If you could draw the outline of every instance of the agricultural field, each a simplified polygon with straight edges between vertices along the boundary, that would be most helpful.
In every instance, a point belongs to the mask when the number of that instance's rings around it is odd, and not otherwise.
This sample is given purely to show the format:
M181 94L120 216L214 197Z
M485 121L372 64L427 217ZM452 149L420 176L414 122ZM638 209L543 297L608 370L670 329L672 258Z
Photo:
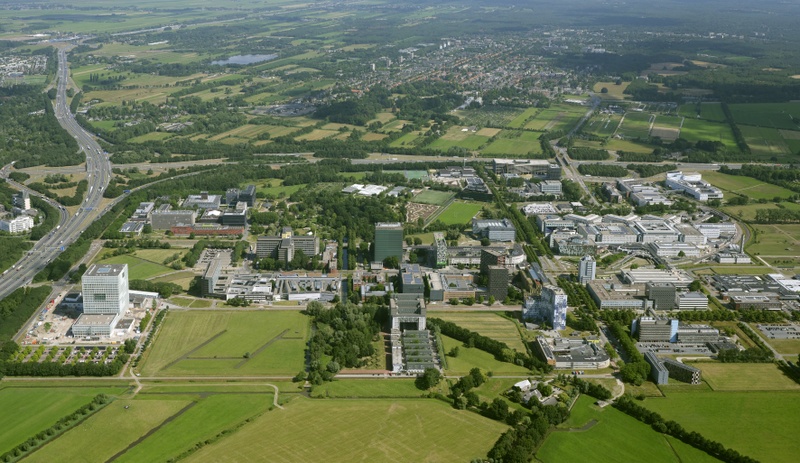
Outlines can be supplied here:
M705 120L689 118L684 119L680 135L684 139L693 143L703 140L710 141L718 141L722 143L729 149L734 151L738 150L732 129L729 124L722 122L714 122Z
M667 142L671 142L677 139L681 135L681 131L685 118L681 117L662 115L658 114L655 119L650 133L650 137L658 137Z
M303 367L305 346L309 324L308 319L298 312L290 311L259 312L237 311L189 312L173 312L168 315L141 367L142 374L146 376L249 375L257 374L266 375L294 375Z
M507 124L507 127L515 129L519 129L523 127L528 120L532 118L539 113L543 109L535 107L526 108L522 113L518 115Z
M446 357L447 362L446 375L467 375L471 369L477 367L486 372L491 372L495 375L527 375L531 372L525 368L517 365L496 360L493 355L476 348L465 347L463 343L447 336L441 335L442 346L445 353L449 352L454 347L459 346L459 353L457 357Z
M456 201L450 204L436 219L439 220L448 225L462 225L470 223L472 218L478 214L482 208L481 204L472 203L468 203Z
M536 454L537 459L543 463L560 462L585 462L590 454L593 462L641 461L642 455L647 455L647 462L679 463L684 461L699 462L714 462L719 461L705 453L688 445L652 430L649 426L611 407L600 408L593 404L594 399L583 394L572 409L571 417L555 431L549 435Z
M611 137L615 132L621 119L621 116L617 114L607 114L597 113L591 117L583 127L582 130L587 133L591 133L600 137Z
M760 104L731 104L729 107L736 123L740 125L790 130L800 130L800 103L764 103Z
M741 132L744 137L746 142L754 154L762 156L774 156L792 154L789 147L778 129L767 127L748 126L740 125Z
M500 155L523 156L530 154L542 154L539 138L540 134L536 132L522 131L508 131L504 130L497 135L497 138L481 151L481 155Z
M468 109L455 111L466 125L502 127L508 126L517 117L524 112L522 109L510 107L486 105L478 109Z
M706 437L758 460L780 463L796 461L796 445L797 417L800 412L800 394L793 392L769 391L752 391L748 389L741 392L697 392L685 389L666 392L666 398L647 398L643 405L657 412L666 419L678 421L687 431L696 431ZM748 368L754 365L742 365Z
M173 269L160 264L131 255L122 255L105 258L96 262L98 264L127 264L129 271L129 279L133 280L142 279L147 279L174 271Z
M687 104L680 106L678 114L689 119L702 119L708 121L721 122L726 123L726 118L720 103L702 103L698 104Z
M702 370L702 377L714 391L800 391L800 385L782 373L775 364L730 364L706 362L699 362L692 365ZM757 328L752 329L757 332Z
M777 197L785 199L795 195L794 192L783 187L763 182L759 180L749 177L724 174L719 172L710 171L703 173L703 179L723 190L747 196L753 200L766 199L771 200Z
M629 111L625 113L623 121L619 128L617 133L627 139L635 138L648 139L650 135L650 129L652 121L656 118L656 115L644 112Z
M478 134L467 129L461 126L455 126L450 128L447 132L428 146L430 149L437 149L445 151L453 147L463 148L469 150L477 150L488 141L490 137Z
M469 412L455 410L443 402L428 399L390 400L361 399L357 400L313 400L298 398L285 405L285 410L277 410L263 415L227 438L201 449L188 458L189 462L222 462L258 459L268 454L271 462L277 463L303 461L352 462L355 448L360 461L403 462L448 462L467 461L484 456L507 426Z
M72 413L84 405L88 404L98 394L114 395L123 393L128 388L120 387L28 387L20 387L5 385L0 391L0 426L4 431L0 436L0 454L12 449L32 436L52 426L60 419Z
M432 190L425 190L417 194L413 199L413 201L418 203L435 205L440 206L445 204L454 196L453 192L442 191Z
M498 314L486 312L429 312L429 316L437 318L454 323L464 328L488 337L505 343L510 347L520 352L526 352L526 348L521 339L520 334L514 322Z
M26 461L47 463L55 461L106 461L125 449L133 442L171 417L180 413L182 409L192 404L191 400L186 398L175 400L117 400L112 402L86 420L77 427L72 429L28 457ZM91 436L92 445L86 445L86 436Z
M560 105L554 105L543 110L525 125L524 128L529 130L544 131L569 131L574 127L587 111L587 107L577 105L564 104Z

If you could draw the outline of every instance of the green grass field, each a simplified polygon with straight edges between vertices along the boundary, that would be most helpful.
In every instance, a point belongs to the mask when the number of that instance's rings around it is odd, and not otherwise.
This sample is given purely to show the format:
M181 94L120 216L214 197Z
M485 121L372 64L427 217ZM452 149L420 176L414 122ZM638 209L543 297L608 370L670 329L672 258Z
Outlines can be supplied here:
M629 111L625 113L623 122L619 128L618 133L626 138L641 138L646 140L650 134L650 126L651 114L648 112L641 112Z
M456 201L449 205L436 219L439 220L448 225L462 225L470 223L471 219L483 208L480 204L460 202Z
M272 406L273 394L265 392L260 394L226 394L212 395L201 399L197 404L128 451L115 461L122 462L142 462L165 461L192 447L195 443L203 441L240 422L263 412ZM157 400L159 395L143 395L139 397L146 400L138 400L133 403L134 408L150 400Z
M39 432L52 426L60 419L72 413L84 405L88 404L97 395L101 393L112 395L123 393L126 388L70 387L32 387L27 383L24 387L8 386L0 389L0 429L4 430L0 435L0 454L5 453Z
M790 149L778 129L768 127L764 127L741 125L740 128L746 142L751 149L752 153L763 157L781 155L791 154Z
M28 457L25 461L49 463L56 461L106 461L125 448L131 443L191 403L189 400L116 400L89 418L77 427L72 429ZM91 439L91 445L86 445L87 439Z
M523 131L524 132L508 131L504 131L500 133L495 141L491 143L480 152L484 155L503 155L524 156L530 153L537 154L541 154L541 146L538 138L540 133Z
M745 206L725 206L721 209L727 213L746 221L750 221L754 220L757 209L773 209L778 208L778 205L771 203L766 203L764 204L749 204ZM779 204L786 209L795 210L800 210L800 204L789 202L783 202Z
M170 376L216 375L230 375L239 376L272 374L293 375L303 368L305 343L308 335L308 319L298 312L289 311L259 312L238 311L192 312L170 312L141 368L143 375ZM246 353L250 354L250 358L245 358Z
M534 107L529 107L522 113L518 115L510 121L507 125L510 128L515 128L517 129L522 128L526 121L538 113L542 109Z
M290 196L293 193L307 186L305 185L298 185L282 186L283 181L279 179L272 179L265 182L256 184L257 192L263 192L264 194L271 195L278 197Z
M800 391L800 385L785 375L773 364L732 364L699 362L692 365L702 370L702 377L714 391Z
M762 104L731 104L729 107L736 123L746 125L779 129L796 130L799 128L797 122L800 118L800 103L764 103Z
M476 134L470 131L462 131L462 126L453 126L446 133L429 145L431 149L447 150L453 147L458 147L470 150L476 150L488 141L489 137Z
M130 255L120 255L103 259L97 262L99 264L128 264L129 277L131 280L146 279L174 271L169 267Z
M756 234L747 247L747 251L765 256L784 256L791 257L800 255L800 225L784 224L779 225L751 225Z
M444 204L455 195L451 192L440 191L432 190L424 190L415 196L413 199L414 202L426 204L438 205L440 206Z
M687 118L687 122L689 118L695 119L699 117L699 118L707 121L726 122L726 118L723 111L720 103L700 103L698 113L698 105L694 104L686 104L679 107L679 114Z
M564 104L552 105L548 108L544 109L525 125L524 128L529 130L544 131L568 131L573 128L586 112L587 108L583 106Z
M643 405L657 412L665 418L677 421L688 431L697 431L707 438L717 441L746 455L764 462L787 463L796 461L796 447L797 417L800 413L800 394L793 392L780 392L776 391L764 392L753 391L739 392L695 392L683 390L668 392L666 398L647 398Z
M611 407L601 409L593 404L594 399L585 395L580 397L573 408L569 420L560 426L561 431L551 432L536 454L537 459L544 463L558 462L563 463L575 462L580 463L588 461L613 463L642 461L644 454L648 462L678 463L683 462L714 462L718 460L692 447L652 430L649 426ZM588 424L588 429L569 433L570 428L579 429Z
M456 357L447 357L447 366L446 373L449 375L467 375L471 369L477 367L486 372L490 371L495 375L527 375L531 372L525 368L517 365L496 360L493 355L476 348L465 347L463 343L452 338L442 335L442 345L444 352L448 352L454 347L459 346L459 355Z
M606 114L595 114L583 127L582 131L602 137L609 137L615 132L621 119L621 116L614 114L610 115Z
M419 397L425 392L417 388L413 379L342 379L324 383L318 386L314 386L312 391L311 396L316 398L320 397L343 398L386 398L395 397L400 398Z
M750 177L730 175L712 171L703 173L703 179L716 186L724 190L744 195L756 200L761 199L767 199L771 200L776 197L784 199L788 198L794 195L795 193L783 187L762 182L756 179Z
M506 343L508 346L520 352L527 352L523 343L516 325L512 321L497 314L486 312L436 312L429 315L430 316L454 323L462 327L499 341Z
M231 436L200 450L188 458L188 462L227 462L262 459L267 455L271 463L285 463L301 461L352 462L461 462L484 456L507 426L470 412L458 411L443 402L428 399L406 400L311 400L299 398L286 405L286 410L277 410L263 415Z
M722 122L717 122L687 117L684 121L680 134L682 138L694 143L701 140L714 141L718 141L724 144L728 148L732 150L738 150L732 130L729 124Z

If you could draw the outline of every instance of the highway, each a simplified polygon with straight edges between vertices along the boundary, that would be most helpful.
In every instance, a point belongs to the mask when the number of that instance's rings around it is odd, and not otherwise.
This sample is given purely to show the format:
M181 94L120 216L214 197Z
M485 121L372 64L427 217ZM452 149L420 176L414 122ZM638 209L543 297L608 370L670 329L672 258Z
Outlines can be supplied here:
M66 93L69 75L66 51L62 49L58 52L57 91L55 114L61 126L73 136L86 157L86 165L87 179L89 184L86 198L74 216L69 216L64 207L52 201L48 201L61 212L60 222L52 232L37 242L32 249L0 277L0 299L3 299L19 287L30 284L34 276L61 253L63 249L75 241L88 226L102 214L99 209L102 199L102 195L111 177L111 165L99 144L79 125L70 111ZM9 184L19 189L28 189L9 179ZM2 176L7 176L10 165L2 168ZM29 190L31 194L40 195Z

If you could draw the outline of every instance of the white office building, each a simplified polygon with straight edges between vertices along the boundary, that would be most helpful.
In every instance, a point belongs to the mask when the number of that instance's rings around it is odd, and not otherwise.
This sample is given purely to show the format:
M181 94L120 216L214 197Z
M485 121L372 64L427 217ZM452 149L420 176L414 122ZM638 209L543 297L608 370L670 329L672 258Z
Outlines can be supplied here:
M82 289L84 314L91 315L107 315L124 314L128 308L129 300L128 275L128 264L93 264L82 277Z
M0 220L0 230L13 234L18 233L24 233L29 231L33 228L34 224L33 219L29 216L20 216L10 220Z

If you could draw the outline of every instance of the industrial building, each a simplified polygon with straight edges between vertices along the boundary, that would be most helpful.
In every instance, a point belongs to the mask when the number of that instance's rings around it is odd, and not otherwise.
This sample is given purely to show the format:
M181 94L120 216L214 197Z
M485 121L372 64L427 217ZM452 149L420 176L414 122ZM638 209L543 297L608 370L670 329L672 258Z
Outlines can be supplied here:
M492 163L492 167L495 174L502 174L509 173L521 175L529 174L542 179L553 180L559 180L561 177L561 169L558 164L554 164L546 160L526 159L494 159Z
M472 229L473 235L479 238L487 238L492 241L498 241L513 242L516 238L516 229L511 221L506 218L501 220L495 219L485 219L483 220L472 218Z
M665 185L673 190L681 191L699 201L707 201L711 199L723 199L723 194L721 190L702 180L701 175L695 172L691 173L684 173L680 171L673 171L666 174Z

